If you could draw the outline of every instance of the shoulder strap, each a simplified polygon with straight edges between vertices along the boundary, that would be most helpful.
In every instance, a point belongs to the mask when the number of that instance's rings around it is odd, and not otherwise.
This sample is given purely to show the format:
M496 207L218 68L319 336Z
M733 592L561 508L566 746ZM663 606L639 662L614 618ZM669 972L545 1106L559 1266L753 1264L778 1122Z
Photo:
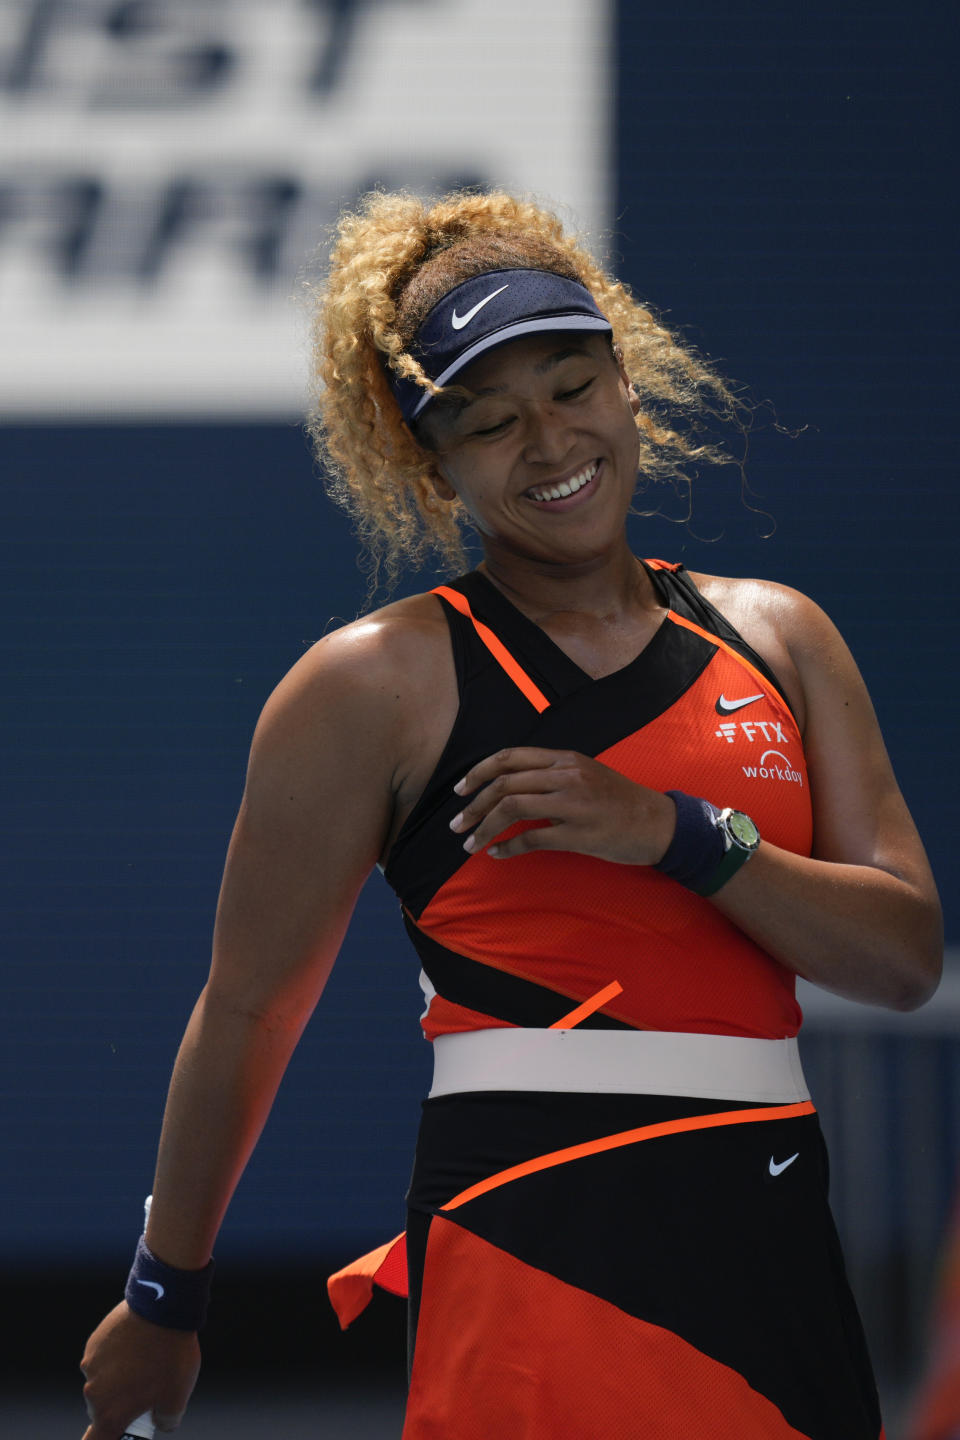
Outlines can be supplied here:
M550 702L490 628L474 616L467 597L451 587L441 585L430 591L441 597L472 622L478 636L497 662L539 713L549 707Z
M760 680L772 688L796 722L797 718L778 678L769 665L719 610L702 595L681 563L672 563L659 560L646 560L642 562L651 574L654 585L681 622L708 635L733 653L751 669L758 673Z

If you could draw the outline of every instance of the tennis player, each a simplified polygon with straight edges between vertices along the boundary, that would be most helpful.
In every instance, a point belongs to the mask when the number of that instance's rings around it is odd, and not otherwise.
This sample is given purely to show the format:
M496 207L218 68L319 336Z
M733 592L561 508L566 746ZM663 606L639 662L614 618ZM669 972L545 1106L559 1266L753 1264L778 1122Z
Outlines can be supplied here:
M316 297L314 434L337 498L389 579L435 547L452 577L432 591L383 606L320 640L276 687L258 724L217 912L212 966L177 1057L162 1133L149 1222L122 1300L92 1335L84 1357L90 1440L116 1440L131 1417L152 1408L160 1430L176 1427L194 1385L215 1235L291 1055L321 993L365 878L376 864L396 892L421 969L424 1032L436 1050L408 1200L408 1232L331 1278L331 1296L345 1325L361 1310L375 1281L409 1293L411 1374L404 1440L613 1440L878 1439L883 1429L871 1367L828 1206L825 1149L797 1053L796 975L860 1002L909 1011L933 994L941 966L940 910L925 853L897 787L865 686L840 635L815 602L778 583L688 573L674 561L632 553L624 526L639 484L726 458L700 438L705 418L738 419L738 401L722 378L677 340L546 211L502 194L461 193L428 207L407 196L376 195L342 220L328 278ZM484 558L468 570L460 536L470 525Z

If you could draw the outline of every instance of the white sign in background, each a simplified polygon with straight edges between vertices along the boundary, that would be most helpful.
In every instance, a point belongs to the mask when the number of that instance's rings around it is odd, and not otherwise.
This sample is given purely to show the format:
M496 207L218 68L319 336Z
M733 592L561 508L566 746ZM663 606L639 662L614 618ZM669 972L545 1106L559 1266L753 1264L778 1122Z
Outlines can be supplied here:
M182 0L7 0L0 8L0 414L24 418L296 415L304 409L307 349L299 276L342 206L375 184L434 194L462 181L497 184L540 196L588 233L599 253L609 216L611 99L608 0Z

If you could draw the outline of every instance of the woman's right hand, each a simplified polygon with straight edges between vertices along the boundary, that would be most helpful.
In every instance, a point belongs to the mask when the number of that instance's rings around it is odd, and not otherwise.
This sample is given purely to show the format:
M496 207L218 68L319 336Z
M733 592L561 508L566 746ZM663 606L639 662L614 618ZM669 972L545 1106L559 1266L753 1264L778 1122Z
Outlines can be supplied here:
M80 1367L86 1379L83 1391L91 1423L82 1440L120 1440L127 1425L141 1414L152 1411L157 1432L170 1432L178 1427L195 1384L200 1366L200 1349L197 1334L156 1325L132 1312L123 1300L105 1318L89 1338Z

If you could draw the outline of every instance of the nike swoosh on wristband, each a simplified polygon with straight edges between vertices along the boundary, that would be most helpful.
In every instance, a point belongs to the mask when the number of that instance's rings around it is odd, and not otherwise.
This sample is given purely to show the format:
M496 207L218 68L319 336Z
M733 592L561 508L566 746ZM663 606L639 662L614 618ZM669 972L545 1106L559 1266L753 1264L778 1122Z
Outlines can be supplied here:
M509 286L506 283L480 301L461 317L454 309L451 319L451 325L456 331L465 327L483 307Z
M721 714L729 714L766 697L762 693L735 700L727 700L725 695L721 694L716 703L716 711Z
M153 1282L141 1279L137 1279L136 1283L153 1289L157 1292L155 1299L163 1298L165 1291L164 1286L157 1282Z
M798 1158L799 1152L796 1153L784 1161L779 1163L775 1162L771 1155L769 1165L769 1173L773 1176L777 1176L781 1173Z

